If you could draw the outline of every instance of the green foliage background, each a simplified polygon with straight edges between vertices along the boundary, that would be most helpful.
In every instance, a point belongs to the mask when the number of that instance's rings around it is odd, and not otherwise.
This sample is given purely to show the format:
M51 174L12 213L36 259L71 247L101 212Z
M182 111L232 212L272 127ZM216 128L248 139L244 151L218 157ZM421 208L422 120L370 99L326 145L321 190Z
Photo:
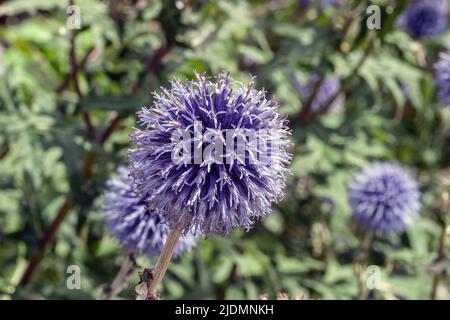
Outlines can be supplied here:
M228 70L235 79L247 81L250 73L256 77L256 87L265 89L279 101L282 112L290 118L294 157L285 200L274 208L274 213L249 232L235 231L229 238L215 237L201 241L196 249L171 264L160 294L166 299L254 299L263 293L273 298L278 291L310 299L348 299L362 297L380 299L430 299L437 278L436 298L450 298L448 247L450 199L450 110L437 103L432 66L438 53L450 44L450 32L416 43L403 31L397 29L394 22L409 1L338 1L338 6L317 10L317 3L302 11L296 1L280 0L156 1L150 0L107 1L75 0L81 11L81 30L67 30L68 2L57 0L0 1L0 297L4 299L94 299L99 297L103 286L112 281L126 254L106 230L99 209L106 180L119 164L126 163L128 136L135 125L135 114L141 106L152 104L151 92L166 84L171 77L193 79L193 69L211 75ZM347 186L354 172L376 160L398 161L412 170L423 192L421 217L402 235L376 235L366 251L363 247L365 233L352 222L347 197ZM305 99L294 88L294 76L304 80L312 70L322 75L338 74L344 84L346 100L342 111L305 120L300 117ZM21 286L20 281L31 258L39 249L49 227L58 215L63 217L29 283ZM381 271L381 286L362 295L358 288L364 285L364 264L378 265ZM140 257L127 286L118 298L133 299L139 271L156 261ZM368 30L366 8L371 4L379 4L382 14L382 30ZM68 265L79 265L82 277L82 290L67 290Z

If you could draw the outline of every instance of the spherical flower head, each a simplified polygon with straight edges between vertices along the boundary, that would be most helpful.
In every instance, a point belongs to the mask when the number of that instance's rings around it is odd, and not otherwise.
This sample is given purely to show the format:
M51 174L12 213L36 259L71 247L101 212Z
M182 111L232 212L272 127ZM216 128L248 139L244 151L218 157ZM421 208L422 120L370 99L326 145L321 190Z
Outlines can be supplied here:
M171 81L169 90L162 89L162 93L156 94L152 108L143 108L138 114L140 122L145 128L134 133L131 137L136 146L129 154L132 167L131 171L140 191L148 194L147 202L151 206L158 209L172 227L181 223L186 224L186 230L192 229L206 236L217 233L226 234L237 228L249 229L256 220L261 218L271 211L271 204L281 199L285 185L285 174L289 171L286 167L290 160L290 156L287 152L289 131L284 118L280 116L276 102L266 98L265 92L253 89L253 81L246 85L232 79L226 74L220 74L213 82L201 75L196 74L196 81L182 83L175 79ZM183 161L175 161L174 156L181 147L183 148ZM184 137L180 142L176 135Z
M123 167L119 167L116 176L107 181L107 190L104 195L103 200L102 212L106 216L108 228L121 244L132 253L137 255L144 254L149 257L158 256L161 252L170 230L168 226L160 215L153 211L148 210L145 203L140 195L136 193L133 187L133 182L129 175L129 171ZM191 235L181 237L175 248L174 255L176 257L180 256L182 252L191 250L196 244L196 239Z
M411 37L415 39L439 35L446 31L448 24L448 18L447 13L448 9L448 5L445 0L419 0L413 2L406 10L406 11L400 18L398 25L407 30Z
M418 216L420 208L420 192L417 184L406 171L396 164L385 162L381 163L376 163L357 174L350 185L349 196L349 201L353 213L353 217L359 224L368 229L385 233L402 233L412 221Z
M309 101L311 96L315 91L315 95L311 103L311 107L312 111L317 112L321 110L335 94L339 92L341 88L341 83L339 77L336 75L332 75L325 77L322 81L320 75L316 73L312 73L309 77L306 85L301 84L297 77L294 78L295 86L299 92L303 97L303 102ZM332 103L329 107L328 112L332 113L340 110L343 106L345 99L344 95L340 94ZM317 84L320 86L316 89ZM320 80L322 82L319 84Z
M445 106L450 106L450 49L446 52L440 53L438 60L434 65L435 73L435 84L437 88L439 100Z

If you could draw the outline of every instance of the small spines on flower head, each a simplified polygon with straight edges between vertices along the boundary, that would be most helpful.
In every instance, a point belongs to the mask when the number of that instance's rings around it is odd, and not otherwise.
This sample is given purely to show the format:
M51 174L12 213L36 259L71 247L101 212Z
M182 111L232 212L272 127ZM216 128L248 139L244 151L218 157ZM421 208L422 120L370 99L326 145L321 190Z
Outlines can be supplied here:
M441 34L447 30L448 24L448 5L445 0L415 0L407 8L404 14L398 19L398 26L405 29L413 39L420 39L425 37L436 36Z
M147 202L160 211L172 226L187 221L186 229L193 228L197 232L207 236L216 233L226 234L237 228L249 229L255 220L265 216L271 209L271 203L282 199L285 180L286 166L290 160L290 156L287 152L289 130L286 125L286 121L278 112L278 107L274 100L267 100L264 91L255 90L252 83L245 85L230 78L228 74L220 74L213 82L198 74L196 81L182 83L177 80L171 80L169 89L162 89L162 93L156 94L152 108L143 108L138 114L140 122L144 128L135 132L131 137L136 147L130 151L129 156L132 167L131 171L140 191L149 195ZM173 134L188 135L188 139L183 139L183 146L190 150L182 162L174 161L172 152L181 146ZM222 154L215 151L208 154L209 147L217 145L220 141L224 142ZM262 157L261 144L266 146L268 157ZM246 134L255 134L259 143L254 143ZM240 151L239 141L244 144L244 152Z
M324 108L330 99L341 90L341 83L339 77L336 75L330 75L321 80L321 76L317 73L311 73L305 86L303 85L297 77L294 77L294 84L297 90L302 97L303 103L309 102L311 105L311 109L313 112L317 112ZM328 108L328 112L338 112L343 106L345 99L344 95L342 93L336 97ZM314 96L310 102L312 93Z
M129 171L123 167L118 167L117 175L107 181L107 189L103 197L102 212L106 218L106 223L109 230L120 243L124 247L132 253L136 255L144 254L150 257L157 256L161 253L164 244L170 231L168 226L164 222L163 218L156 212L147 210L144 200L133 188L133 182L129 175ZM182 252L191 250L196 245L196 239L191 235L187 235L181 237L175 248L174 257L180 256Z
M398 233L403 232L412 221L419 215L420 207L420 193L416 181L402 168L395 164L387 162L376 163L360 171L354 178L350 185L349 196L349 200L352 211L353 217L359 224L368 229L385 233L393 232Z
M450 106L450 49L446 52L440 53L438 60L434 65L435 75L435 84L437 88L438 96L441 103L445 106Z

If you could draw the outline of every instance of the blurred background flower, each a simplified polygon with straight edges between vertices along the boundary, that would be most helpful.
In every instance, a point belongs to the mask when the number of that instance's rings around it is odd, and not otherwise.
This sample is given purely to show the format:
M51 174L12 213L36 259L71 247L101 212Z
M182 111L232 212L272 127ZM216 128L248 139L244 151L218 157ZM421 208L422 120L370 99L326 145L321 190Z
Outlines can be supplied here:
M420 193L416 182L402 168L395 164L384 162L373 164L356 175L350 186L349 195L350 206L352 207L353 217L357 222L366 228L384 233L391 232L402 232L416 219L419 214L420 207Z
M159 256L169 233L169 228L162 217L156 212L146 207L143 197L134 190L133 185L133 181L129 175L129 171L123 167L119 167L117 171L117 176L107 181L107 190L104 195L102 210L107 220L107 225L110 231L127 250L134 255L146 254L149 257ZM195 245L196 240L192 235L188 234L187 236L182 236L174 250L174 258L179 257L183 251L190 251Z
M445 106L450 106L450 51L445 52L441 52L437 61L434 66L435 72L435 83L437 88L439 100Z
M400 18L398 22L401 27L405 28L412 38L417 39L443 34L446 30L448 26L448 14L449 6L447 0L414 0L407 8L404 15Z
M340 91L341 87L340 78L336 75L331 75L322 79L318 73L312 73L309 77L307 83L303 86L297 76L294 76L294 84L300 95L304 103L309 103L313 112L317 112L326 106L328 101L336 94ZM344 94L340 94L331 104L328 108L328 112L337 112L342 108L345 100Z
M336 0L300 0L298 1L301 6L305 8L310 7L316 7L320 9L321 10L336 3L338 1Z

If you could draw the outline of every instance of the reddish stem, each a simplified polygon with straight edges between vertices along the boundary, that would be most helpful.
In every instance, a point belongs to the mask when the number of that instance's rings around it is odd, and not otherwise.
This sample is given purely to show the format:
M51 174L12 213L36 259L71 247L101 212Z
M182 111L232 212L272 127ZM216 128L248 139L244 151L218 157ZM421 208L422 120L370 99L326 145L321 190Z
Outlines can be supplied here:
M23 286L29 283L30 279L41 262L47 248L52 241L63 220L64 220L73 204L69 196L68 196L63 204L58 211L57 215L46 230L43 237L40 241L38 250L31 258L28 264L27 268L20 281L19 284ZM169 48L163 44L148 61L147 65L148 71L154 71L165 55L169 52ZM91 177L93 165L95 164L95 154L91 152L87 156L84 161L82 166L81 173L83 179L87 180ZM100 137L100 144L104 144L111 135L119 123L121 119L120 115L117 115L111 122L110 124Z
M52 222L49 226L39 244L39 248L37 252L33 256L29 262L28 266L21 279L19 285L25 286L30 280L35 270L39 264L43 257L47 247L51 243L54 238L57 231L62 222L65 218L70 210L72 203L70 199L67 197L63 204L60 208L56 216Z

